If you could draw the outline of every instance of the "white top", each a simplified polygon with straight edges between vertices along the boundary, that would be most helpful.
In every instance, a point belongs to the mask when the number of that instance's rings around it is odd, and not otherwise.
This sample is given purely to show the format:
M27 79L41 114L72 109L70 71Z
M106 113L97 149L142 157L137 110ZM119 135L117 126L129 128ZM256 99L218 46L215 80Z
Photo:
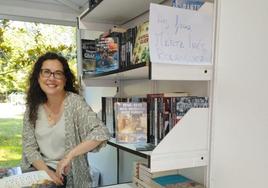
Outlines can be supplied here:
M46 113L43 105L40 105L39 109L38 110L38 118L36 122L35 134L38 145L39 145L40 151L46 164L51 167L55 169L56 169L58 161L62 159L64 157L65 149L65 128L64 111L62 114L58 122L54 125L49 125Z

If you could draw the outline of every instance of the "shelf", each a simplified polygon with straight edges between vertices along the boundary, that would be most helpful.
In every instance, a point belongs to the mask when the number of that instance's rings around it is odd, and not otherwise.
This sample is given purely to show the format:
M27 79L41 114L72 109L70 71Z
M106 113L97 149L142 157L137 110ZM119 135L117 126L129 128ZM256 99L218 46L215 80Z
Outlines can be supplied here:
M110 24L121 25L138 16L144 13L149 10L149 7L150 3L161 3L165 0L110 0L108 1L103 1L94 8L95 9L90 10L89 8L80 15L80 20L84 22L94 22Z
M134 144L122 144L118 143L113 139L109 140L108 144L115 147L125 151L144 158L149 159L150 166L151 172L154 172L171 170L204 166L208 165L208 132L209 126L208 108L191 108L186 114L178 123L165 137L156 147L153 151L137 151Z
M149 67L147 66L143 63L135 65L119 70L116 70L96 75L90 75L85 73L83 76L83 79L98 80L125 80L144 79L149 79Z
M113 138L108 141L108 144L112 146L122 150L144 158L147 159L151 158L150 157L151 151L137 151L135 147L135 144L131 144L117 143L115 139Z
M121 70L116 70L96 75L85 74L83 75L83 79L88 80L86 79L95 80L136 80L142 79L161 80L193 80L208 81L212 79L212 66L208 65L204 66L192 65L188 66L182 65L178 65L168 64L170 65L162 64L152 64L151 67L152 65L151 71L149 71L149 67L142 64L140 65L131 67ZM151 77L149 73L149 72L151 72Z
M155 80L193 80L208 81L212 79L212 65L178 65L174 64L156 63L151 63L151 68L152 70L150 79Z

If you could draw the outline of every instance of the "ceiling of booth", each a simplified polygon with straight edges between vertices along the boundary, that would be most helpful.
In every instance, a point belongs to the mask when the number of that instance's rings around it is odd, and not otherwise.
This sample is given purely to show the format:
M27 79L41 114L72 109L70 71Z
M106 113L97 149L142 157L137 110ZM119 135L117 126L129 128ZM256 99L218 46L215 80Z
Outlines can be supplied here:
M88 0L0 0L0 19L7 18L5 19L24 21L32 21L37 22L57 24L68 25L76 25L76 19L88 6Z

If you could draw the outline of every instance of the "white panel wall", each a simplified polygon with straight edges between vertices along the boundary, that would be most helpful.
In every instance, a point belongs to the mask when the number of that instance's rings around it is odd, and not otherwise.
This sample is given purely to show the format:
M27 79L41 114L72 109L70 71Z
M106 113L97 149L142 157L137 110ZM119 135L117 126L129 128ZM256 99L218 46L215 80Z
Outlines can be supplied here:
M117 181L116 171L117 161L116 150L115 148L108 145L99 152L97 153L89 153L88 155L89 163L100 171L101 174L100 185L104 185L115 184ZM116 88L114 87L86 87L84 90L84 96L87 102L98 115L100 118L101 116L101 97L104 96L114 96L116 92Z
M219 28L218 33L216 61L216 68L214 92L214 98L213 121L214 133L212 161L211 188L248 188L267 187L268 167L268 96L268 50L267 46L268 40L268 10L268 0L262 0L251 1L247 0L219 0L218 24Z

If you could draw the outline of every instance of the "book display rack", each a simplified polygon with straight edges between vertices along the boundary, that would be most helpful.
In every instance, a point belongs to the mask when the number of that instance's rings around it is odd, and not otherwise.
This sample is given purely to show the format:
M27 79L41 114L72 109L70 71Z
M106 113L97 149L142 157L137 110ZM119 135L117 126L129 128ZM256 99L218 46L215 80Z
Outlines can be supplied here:
M200 7L198 10L179 10L179 8L169 7L172 5L171 1L159 0L142 1L122 0L115 0L111 1L102 1L90 11L85 11L78 19L78 47L82 40L94 40L101 34L111 31L111 28L125 28L125 34L120 34L119 47L120 56L119 69L92 76L83 71L82 64L78 65L82 84L86 89L85 96L91 98L89 101L100 101L96 109L101 109L101 103L102 97L132 97L134 96L145 97L149 94L156 93L165 93L184 92L192 96L199 96L211 99L211 83L213 72L212 55L212 37L213 29L212 25L213 15L208 13ZM209 105L204 108L190 108L154 148L150 148L151 151L142 151L141 147L134 144L122 143L116 142L116 139L112 139L107 143L111 146L116 148L117 157L117 183L127 181L131 181L132 178L124 178L127 180L122 180L119 175L126 176L124 165L120 164L125 161L119 151L125 151L140 157L146 160L152 173L171 170L180 170L183 175L205 185L208 172L210 143L210 110ZM149 40L149 55L146 47L142 46L141 55L133 54L128 57L128 51L137 53L140 50L132 48L142 45L129 44L133 40L128 32L135 33L135 27L143 24L146 23L149 28L147 36ZM150 62L144 61L137 64L132 64L132 56L137 57L138 60L150 57ZM81 49L78 49L78 61L83 62ZM102 96L98 96L98 93L94 94L100 87L103 88ZM107 92L112 88L116 88L114 94ZM130 58L130 64L126 66L122 62L127 62ZM176 27L167 29L167 27L172 27L173 22ZM200 24L200 17L204 21ZM167 33L172 29L174 33ZM105 171L102 176L105 180ZM179 34L181 38L177 39ZM128 169L131 175L131 169Z

